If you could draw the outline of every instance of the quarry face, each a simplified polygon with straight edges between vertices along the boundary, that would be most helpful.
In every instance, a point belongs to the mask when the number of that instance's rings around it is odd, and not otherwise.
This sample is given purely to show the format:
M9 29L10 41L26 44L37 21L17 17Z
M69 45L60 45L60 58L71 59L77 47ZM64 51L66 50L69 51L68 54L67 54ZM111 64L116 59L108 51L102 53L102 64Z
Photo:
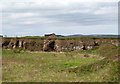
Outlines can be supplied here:
M67 51L80 50L90 50L94 48L96 46L98 46L102 44L103 43L108 43L112 44L116 46L120 46L119 44L119 40L118 39L102 38L95 38L97 39L91 38L83 38L75 40L73 39L55 39L57 40L53 39L45 39L33 38L35 39L31 38L3 38L2 41L2 48L5 49L10 49L21 48L25 50L34 51L47 51L45 52L55 51L59 52L60 51L64 51L69 50Z

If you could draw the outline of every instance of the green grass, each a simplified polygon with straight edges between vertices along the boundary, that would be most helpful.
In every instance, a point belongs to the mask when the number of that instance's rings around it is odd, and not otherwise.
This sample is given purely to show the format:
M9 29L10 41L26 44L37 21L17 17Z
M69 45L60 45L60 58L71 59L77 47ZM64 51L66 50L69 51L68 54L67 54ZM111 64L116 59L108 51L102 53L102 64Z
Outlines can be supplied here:
M63 53L43 53L45 52L37 53L33 53L23 52L14 54L13 51L9 50L3 50L3 81L70 81L71 78L71 81L74 81L72 76L76 74L72 74L64 72L59 72L62 70L66 68L81 65L85 65L91 63L95 61L97 61L100 59L92 58L88 58L86 59L79 56L81 55L77 55L74 59L72 57L68 57ZM69 75L69 78L63 76L65 75ZM35 77L34 79L31 77ZM19 78L20 76L20 80ZM64 74L65 73L67 74ZM49 79L50 78L52 79Z
M84 51L79 51L80 54L80 52L83 53L93 54L95 53L102 57L103 57L105 58L94 63L92 63L85 65L79 66L75 68L71 68L67 69L67 71L75 73L77 73L77 75L82 76L83 76L83 78L84 80L84 77L88 77L88 80L86 78L86 82L87 81L93 80L95 82L99 81L97 80L99 79L100 82L104 82L106 81L111 82L109 81L114 81L114 82L119 80L118 78L119 72L118 57L115 56L118 56L118 47L117 49L114 45L108 44L103 44L98 48L96 48L92 50ZM98 78L102 78L104 79L100 79ZM102 71L104 72L99 72ZM93 76L90 75L92 74ZM97 73L99 74L96 74ZM105 75L107 76L104 76Z
M118 54L117 51L118 51L116 47L112 45L108 44L104 44L99 47L94 48L93 50L81 51L75 51L62 53L58 53L48 52L50 53L42 52L37 53L29 52L25 52L15 53L11 50L3 50L2 53L3 57L2 58L2 68L3 72L2 74L4 83L5 82L74 82L72 81L77 82L118 82L118 60L112 58ZM88 54L90 56L88 57L84 57L84 54ZM92 56L93 54L94 56L94 57ZM103 49L104 47L104 51Z

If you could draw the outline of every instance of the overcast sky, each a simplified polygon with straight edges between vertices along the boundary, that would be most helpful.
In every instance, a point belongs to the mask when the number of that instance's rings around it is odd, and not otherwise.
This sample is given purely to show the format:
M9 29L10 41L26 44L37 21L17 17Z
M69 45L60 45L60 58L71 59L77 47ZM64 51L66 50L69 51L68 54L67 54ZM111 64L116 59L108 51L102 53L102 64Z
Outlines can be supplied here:
M65 35L76 34L118 34L118 0L73 0L29 0L29 2L25 0L5 0L7 1L2 1L2 3L0 3L0 9L2 9L0 12L0 17L2 14L2 33L0 30L0 34L6 35L9 36L27 36L29 35L42 36L46 33L53 33ZM0 26L1 28L1 23ZM1 16L0 18L1 20Z

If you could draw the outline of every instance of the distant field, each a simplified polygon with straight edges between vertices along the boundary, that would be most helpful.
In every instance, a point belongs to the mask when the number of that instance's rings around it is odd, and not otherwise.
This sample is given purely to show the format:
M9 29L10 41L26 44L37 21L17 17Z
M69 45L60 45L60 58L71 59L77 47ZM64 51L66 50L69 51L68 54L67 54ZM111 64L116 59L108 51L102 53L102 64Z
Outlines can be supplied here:
M72 81L79 82L118 82L118 61L115 56L119 53L116 52L118 51L117 48L111 45L111 47L108 43L107 45L101 45L99 48L97 47L92 50L67 52L62 53L48 52L25 52L15 53L11 50L3 50L2 53L3 57L2 58L2 66L3 74L2 72L4 82L41 82L74 82ZM102 49L107 48L104 50ZM109 53L106 52L109 51Z

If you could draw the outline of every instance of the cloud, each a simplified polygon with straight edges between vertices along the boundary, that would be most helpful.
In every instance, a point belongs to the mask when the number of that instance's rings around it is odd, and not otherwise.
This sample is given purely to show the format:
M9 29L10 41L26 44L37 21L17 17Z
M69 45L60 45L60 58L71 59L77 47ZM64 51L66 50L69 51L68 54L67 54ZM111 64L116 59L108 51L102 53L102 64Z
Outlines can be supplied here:
M34 14L32 13L13 13L13 15L12 13L10 17L14 19L14 18L17 19L21 18L30 17L34 16Z
M35 24L37 22L31 21L25 21L23 22L18 23L21 24L26 24L30 25L31 24Z
M116 28L117 22L117 16L118 12L117 8L117 0L110 0L113 2L108 2L105 0L106 2L98 2L100 1L91 2L87 0L86 2L81 2L81 0L63 0L65 1L59 0L39 0L41 1L36 2L38 1L25 2L25 1L18 2L12 1L14 2L8 2L4 3L3 10L3 30L3 34L7 33L8 34L6 31L8 30L12 32L10 33L13 33L20 31L22 32L31 31L34 33L40 31L39 35L42 35L44 31L44 33L55 31L56 32L61 31L61 33L63 32L64 34L69 32L73 32L74 33L78 31L85 30L81 32L89 32L91 30L89 28L96 31L96 33L99 32L100 28L99 30L100 26L102 29L103 31L100 32L105 32L106 32L106 28L104 27L109 27L111 31L107 32L114 32L115 33L112 28L118 29ZM64 29L67 29L71 31L64 31ZM96 29L94 28L92 27L96 27ZM83 28L85 29L82 29ZM26 29L28 30L25 30ZM14 29L14 32L13 31ZM22 30L24 31L21 31ZM38 31L35 31L36 30ZM104 30L105 29L105 31Z
M116 12L117 15L118 11L117 12L116 7L102 7L101 9L100 7L98 11L97 9L94 13L98 15L101 14L99 15L103 14L101 15L106 14L112 14ZM115 12L115 10L116 10L116 11Z
M20 35L31 34L31 32L16 32L12 34L16 35Z

